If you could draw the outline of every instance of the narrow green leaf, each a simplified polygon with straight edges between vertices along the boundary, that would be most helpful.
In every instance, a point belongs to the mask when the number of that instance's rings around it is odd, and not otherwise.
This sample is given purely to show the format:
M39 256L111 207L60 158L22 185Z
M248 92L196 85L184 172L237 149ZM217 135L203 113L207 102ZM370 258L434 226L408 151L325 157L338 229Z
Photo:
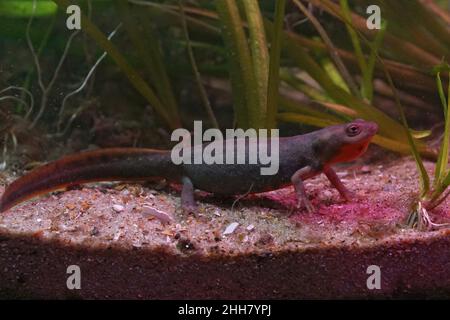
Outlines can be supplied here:
M439 95L443 108L444 115L446 118L447 114L447 100L445 96L443 86L442 81L440 77L440 72L438 72L436 76L436 79L438 90ZM449 80L450 82L450 79Z
M412 135L415 139L423 139L430 136L432 132L430 131L432 130L414 130L410 129L410 131Z
M285 112L286 113L279 113L277 116L278 120L287 122L300 123L320 127L325 127L338 124L342 122L338 122L331 120L302 114Z
M307 84L299 77L293 74L285 69L281 69L280 76L281 80L287 84L294 89L303 93L308 97L314 100L324 102L331 102L333 101L326 93L315 87Z
M354 118L357 118L358 116L358 112L357 112L353 109L349 108L345 106L333 103L322 102L318 102L329 109L341 114Z
M362 73L364 73L367 68L367 64L362 49L359 39L352 25L350 25L351 21L351 12L348 4L348 0L340 0L340 7L341 5L343 15L345 19L346 28L349 35L354 49L358 64Z
M396 105L399 111L405 132L410 146L411 152L414 158L417 168L419 172L419 176L421 187L420 198L425 198L430 190L430 178L425 168L420 152L420 147L415 139L411 133L407 120L404 109L402 105L397 91L389 72L385 66L383 61L377 56L377 58L380 62L386 77L394 95Z
M142 11L135 8L131 8L126 0L115 0L117 8L133 46L140 57L140 61L145 67L146 73L158 96L168 111L171 117L175 118L179 118L178 106L173 92L171 83L167 73L161 52L161 47L158 38L154 33L153 28L146 17L141 16Z
M355 81L346 66L337 52L337 50L328 34L319 21L315 17L301 2L297 0L293 0L293 2L302 12L309 20L313 25L327 47L329 56L333 60L340 75L345 81L346 85L354 96L359 97L360 93L358 89Z
M440 187L442 191L440 193L441 195L443 191L450 186L450 173L449 171L444 179L443 179L441 184Z
M196 81L199 90L200 96L206 111L213 127L219 129L219 125L212 108L206 91L201 80L201 76L195 59L192 43L190 39L188 27L183 5L181 1L182 0L178 0L179 8L180 6L182 25L183 32L186 40L188 54L191 65L194 73L194 77Z
M257 101L256 97L258 93L257 89L253 81L254 80L251 56L247 43L247 40L238 8L234 0L217 0L216 5L217 10L221 22L222 34L225 44L228 49L228 55L230 67L230 74L233 96L235 117L237 122L237 126L243 128L256 128L258 127L254 120L249 118L257 112L257 107L254 111Z
M336 103L345 105L357 111L363 118L372 120L378 123L380 127L380 133L395 140L406 142L407 138L402 126L402 125L397 122L381 111L353 96L338 86L331 80L329 76L289 33L285 33L285 37L284 44L286 48L286 51L291 58L299 67L310 75Z
M152 89L132 66L128 62L112 42L108 40L106 36L97 28L83 12L82 14L82 30L95 40L100 47L105 50L127 77L130 82L135 88L150 104L154 108L156 112L165 122L171 129L179 128L181 124L177 119L172 119L163 104ZM54 0L64 11L70 4L70 2L66 0Z
M442 187L438 187L445 181L444 175L446 174L448 163L449 142L450 128L450 71L449 74L448 99L445 99L445 96L443 92L443 86L442 82L440 78L440 74L438 71L437 78L439 92L444 109L445 121L445 127L444 131L443 140L439 152L438 159L436 164L435 171L434 189L442 189Z
M30 17L33 13L33 0L6 0L8 1L2 0L4 1L0 1L0 16L15 17ZM34 17L38 17L54 15L57 11L57 5L52 1L36 1L36 6L34 14Z
M372 101L373 97L373 77L375 66L376 59L380 48L383 42L384 38L387 28L387 22L383 21L381 25L381 29L377 33L373 42L370 47L370 54L368 59L367 66L363 73L363 78L362 91L363 95L368 101Z
M337 69L330 59L326 57L323 57L320 62L323 68L335 85L344 90L348 93L350 93L350 90L346 83Z
M256 95L258 111L250 116L257 118L258 127L265 127L266 119L265 117L267 109L267 97L269 68L269 56L263 21L258 2L257 0L246 0L243 1L249 33L249 39L254 76L254 84L257 90L257 97Z
M337 123L345 121L345 119L341 119L333 114L318 110L311 105L307 105L295 100L285 96L280 95L278 101L281 110L285 111L290 112L298 113L328 120L332 122L336 122Z
M286 0L279 0L276 1L274 25L272 30L270 54L269 74L267 96L267 104L266 127L269 129L276 127L277 99L279 95L279 83L280 63L280 59L282 43L283 38L282 33L285 12Z
M411 153L411 149L408 143L405 143L394 140L380 135L376 135L373 139L372 142L382 147L393 151L396 152L407 155Z

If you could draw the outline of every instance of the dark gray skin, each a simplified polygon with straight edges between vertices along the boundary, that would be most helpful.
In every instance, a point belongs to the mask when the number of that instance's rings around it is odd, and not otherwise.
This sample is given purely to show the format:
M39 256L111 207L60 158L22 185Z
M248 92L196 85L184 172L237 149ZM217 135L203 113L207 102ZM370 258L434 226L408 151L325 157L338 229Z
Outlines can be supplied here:
M378 129L377 124L361 120L356 120L350 123L328 127L308 134L279 139L279 171L274 175L261 175L260 168L269 165L253 164L184 164L176 165L171 161L171 151L133 148L102 149L68 156L38 168L15 181L6 189L0 201L0 213L23 201L38 195L65 187L89 182L118 180L127 181L146 180L156 177L163 177L169 180L182 183L181 202L184 210L195 211L194 188L222 195L238 195L275 190L290 184L294 186L298 199L298 206L303 204L309 212L314 210L306 195L303 181L323 172L344 198L350 200L351 194L345 187L331 167L333 163L350 161L360 156L365 150Z
M199 164L191 164L183 165L183 182L182 201L185 207L195 207L192 190L195 188L215 193L215 194L232 195L263 192L281 188L292 183L297 193L299 206L303 203L308 211L314 210L307 197L303 185L303 181L323 172L334 186L346 200L350 200L352 194L345 187L331 167L333 163L344 161L350 161L360 156L366 149L371 139L378 129L376 123L357 120L349 124L332 126L307 134L290 137L280 138L279 143L279 172L274 175L261 175L260 168L268 165L257 164L253 165L245 164L238 165L214 164L209 165ZM341 151L343 146L354 146L355 153L350 155L347 149ZM357 135L349 134L346 130L353 127L357 127L359 131ZM336 157L344 152L340 160Z

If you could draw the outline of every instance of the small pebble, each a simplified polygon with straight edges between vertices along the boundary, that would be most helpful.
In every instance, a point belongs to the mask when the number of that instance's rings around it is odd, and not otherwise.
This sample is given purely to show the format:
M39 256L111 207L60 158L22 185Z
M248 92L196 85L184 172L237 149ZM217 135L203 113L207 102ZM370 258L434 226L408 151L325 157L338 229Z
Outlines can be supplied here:
M328 199L332 198L333 194L330 190L325 190L322 192L322 196L326 199Z
M124 206L116 204L114 205L113 206L113 210L116 212L120 212L124 211Z
M247 226L246 229L247 231L251 231L255 229L255 226L252 224L251 224Z
M367 174L367 173L371 173L371 167L367 165L365 165L361 168L361 172Z
M337 176L341 178L344 177L348 176L349 172L348 174L348 171L343 171L341 172L337 172Z
M235 222L232 223L228 225L223 233L223 235L228 235L233 233L239 225L239 223Z
M151 216L156 218L162 222L160 223L167 224L173 222L173 218L167 213L163 211L153 208L149 206L144 206L142 210L142 214L145 216Z
M119 231L114 235L113 240L114 241L118 241L122 234L122 233L123 232Z

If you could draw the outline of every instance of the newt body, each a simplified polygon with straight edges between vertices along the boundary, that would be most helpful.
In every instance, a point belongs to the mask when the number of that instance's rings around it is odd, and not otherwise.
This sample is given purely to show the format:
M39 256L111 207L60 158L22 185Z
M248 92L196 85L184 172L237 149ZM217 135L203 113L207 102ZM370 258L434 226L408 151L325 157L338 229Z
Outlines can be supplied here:
M350 161L358 157L366 151L372 137L376 134L378 127L375 123L361 120L356 120L347 124L332 126L303 135L279 138L279 171L274 175L261 175L262 163L252 164L184 164L176 165L171 161L171 151L139 148L115 148L84 152L66 157L38 168L18 179L8 186L0 201L0 213L32 197L69 186L96 181L137 181L160 177L173 181L182 183L181 201L184 208L195 208L194 193L195 188L213 193L227 195L237 195L275 190L290 184L294 185L300 206L302 202L309 211L314 210L305 193L303 181L323 172L346 200L350 199L351 194L341 182L331 167L334 163ZM247 158L249 148L246 148ZM236 150L236 141L233 142Z

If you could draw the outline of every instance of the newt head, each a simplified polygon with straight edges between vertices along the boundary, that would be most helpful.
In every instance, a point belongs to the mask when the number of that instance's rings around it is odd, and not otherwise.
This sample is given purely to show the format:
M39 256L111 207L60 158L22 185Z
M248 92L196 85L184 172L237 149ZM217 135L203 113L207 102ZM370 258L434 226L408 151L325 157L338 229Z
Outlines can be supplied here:
M378 130L378 125L374 122L358 119L348 123L329 127L318 131L320 134L318 138L318 143L315 144L316 154L319 153L321 159L323 164L329 165L340 162L345 162L353 160L359 157L366 151L371 140Z
M341 129L340 147L332 158L329 163L333 163L350 161L355 159L362 155L367 149L371 140L378 130L378 125L373 122L357 119L357 120L342 126Z

